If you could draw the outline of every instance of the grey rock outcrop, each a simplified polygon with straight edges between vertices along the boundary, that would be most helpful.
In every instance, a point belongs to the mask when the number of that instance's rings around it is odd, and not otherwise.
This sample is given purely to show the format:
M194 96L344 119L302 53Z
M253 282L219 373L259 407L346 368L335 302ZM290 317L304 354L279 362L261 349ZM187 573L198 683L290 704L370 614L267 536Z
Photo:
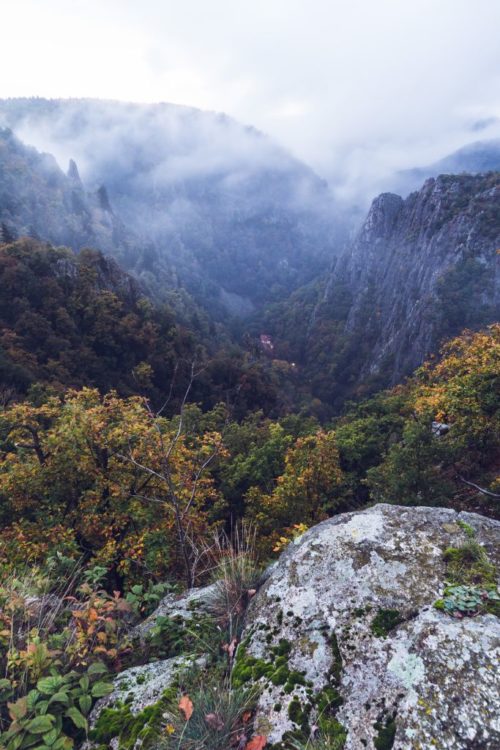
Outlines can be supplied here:
M445 548L464 544L472 530L492 562L499 563L500 523L476 515L443 509L378 505L362 512L342 514L311 529L288 548L251 604L234 671L236 680L255 679L255 669L263 689L258 708L258 729L272 743L280 742L284 734L313 726L327 701L336 708L332 718L347 731L345 750L369 750L392 747L396 750L495 748L500 746L500 684L497 670L500 651L500 620L492 614L456 619L432 606L443 593L446 577ZM280 666L271 676L268 667L274 658Z
M0 225L5 225L15 238L23 235L80 250L85 247L95 247L107 253L122 257L137 240L134 236L112 212L106 197L99 193L86 192L80 178L76 163L71 159L67 175L62 171L52 155L40 152L24 144L9 130L0 128Z
M183 621L188 621L193 619L196 614L200 614L208 612L211 593L215 591L215 583L209 586L190 589L181 595L175 594L167 594L160 602L155 611L136 627L134 631L135 636L143 640L155 625L159 617L167 617L173 620L179 619Z
M162 699L166 691L173 685L180 674L185 670L193 667L195 660L188 657L177 657L127 669L119 674L114 679L114 691L96 703L91 713L89 722L91 733L95 728L104 709L127 706L132 716L136 717L146 708L157 705ZM109 738L109 747L113 750L117 750L121 747L119 735ZM90 740L82 745L82 750L94 750L99 746L97 742ZM132 748L140 748L142 743L139 737ZM199 666L203 665L203 660L196 660Z
M500 178L499 172L479 175L445 175L426 181L422 188L405 199L390 193L383 194L374 200L364 224L347 252L336 261L315 310L309 331L306 364L314 379L315 371L330 367L330 387L320 380L321 397L326 400L349 396L362 384L373 389L397 384L436 351L443 341L461 333L466 328L475 329L496 322L500 316ZM315 343L318 338L323 342L321 348Z

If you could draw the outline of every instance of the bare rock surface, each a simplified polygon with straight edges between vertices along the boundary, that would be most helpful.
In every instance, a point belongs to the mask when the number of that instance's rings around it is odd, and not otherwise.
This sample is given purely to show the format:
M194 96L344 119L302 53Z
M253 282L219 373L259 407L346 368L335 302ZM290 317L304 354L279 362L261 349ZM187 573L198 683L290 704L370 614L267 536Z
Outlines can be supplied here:
M446 577L445 548L466 543L471 527L493 563L499 563L500 523L478 515L437 508L378 505L364 511L339 515L309 530L286 550L251 604L233 673L236 684L258 679L263 687L258 713L259 730L268 736L269 743L279 743L287 733L313 728L322 717L347 732L344 750L407 750L500 748L500 683L498 667L500 652L500 620L492 614L457 619L432 607L443 593Z

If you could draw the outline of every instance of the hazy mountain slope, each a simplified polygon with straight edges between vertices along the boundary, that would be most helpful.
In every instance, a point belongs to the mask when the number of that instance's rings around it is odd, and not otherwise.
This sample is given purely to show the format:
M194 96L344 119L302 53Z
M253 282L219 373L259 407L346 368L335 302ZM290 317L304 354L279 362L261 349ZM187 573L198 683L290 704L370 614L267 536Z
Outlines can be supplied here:
M426 179L444 174L456 174L467 173L474 174L500 170L500 139L492 139L484 141L478 141L467 145L450 154L436 162L427 166L410 169L399 172L391 182L391 190L406 196L411 190L418 190Z
M121 270L114 260L94 250L84 250L77 255L65 247L55 248L35 240L25 238L10 244L0 244L0 388L8 388L22 394L33 383L42 383L58 389L70 387L96 386L105 391L115 387L122 393L143 392L158 401L165 393L178 364L195 357L196 337L180 326L168 307L156 308L145 298L136 281ZM180 372L180 389L185 388L187 374Z
M332 271L319 288L305 288L267 317L268 330L275 336L276 355L298 359L304 380L310 383L313 393L329 403L339 404L347 397L398 382L436 350L441 340L459 333L465 327L476 328L500 319L500 172L474 176L444 176L428 180L420 191L412 194L405 200L395 194L382 194L373 203L363 227L347 253L337 261Z
M175 267L179 282L216 311L224 309L243 315L271 300L280 299L325 269L339 242L339 223L326 185L310 170L259 133L224 116L172 105L139 105L89 100L14 99L0 102L0 121L11 127L23 139L54 154L60 162L75 158L85 185L93 190L104 184L115 212L143 243L139 250L129 248L120 259L160 292L171 262Z
M53 156L24 145L9 129L0 129L0 219L4 233L16 236L29 235L53 242L70 246L77 250L87 246L98 247L107 252L123 252L129 240L128 233L113 212L104 188L91 193L84 190L76 165L72 162L67 176L62 172Z

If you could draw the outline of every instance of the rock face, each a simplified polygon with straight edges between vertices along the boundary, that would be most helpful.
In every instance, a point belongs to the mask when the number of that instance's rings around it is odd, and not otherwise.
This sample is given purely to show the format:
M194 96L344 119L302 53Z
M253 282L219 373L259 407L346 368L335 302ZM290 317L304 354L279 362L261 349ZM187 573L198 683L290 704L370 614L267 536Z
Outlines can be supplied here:
M413 193L405 200L388 192L375 199L364 224L348 252L336 261L321 298L314 311L308 332L304 364L313 379L321 378L326 366L330 375L320 395L323 400L333 400L340 391L345 397L356 391L360 384L368 384L375 388L396 384L417 367L447 339L459 334L466 328L477 328L497 321L500 314L500 172L480 175L445 175L426 181L420 191Z
M193 666L194 660L184 657L178 657L128 669L117 675L114 681L114 692L96 703L90 716L90 739L83 744L81 750L96 750L104 746L117 750L123 747L123 743L133 750L142 746L144 738L148 736L148 723L155 717L155 711L161 715L164 700L166 695L178 676L183 670Z
M183 673L193 669L204 669L208 660L202 655L185 653L165 659L160 659L143 665L131 667L115 676L113 692L96 703L90 716L91 740L84 745L82 750L95 750L104 744L115 750L125 747L133 749L142 747L147 737L149 743L158 733L157 723L161 720L170 692L177 689L176 683ZM174 629L179 637L186 636L185 647L189 652L189 646L184 626L189 624L195 631L200 618L206 613L213 586L189 590L181 595L170 594L163 598L158 607L150 616L136 627L132 634L138 654L147 655L151 658L158 658L149 640L152 630L160 619L167 617L171 624L165 632L164 650L168 651L167 634L171 637Z
M456 619L432 606L442 594L446 577L445 548L463 545L471 534L497 564L500 523L476 515L441 509L378 505L363 512L343 514L314 527L288 548L251 604L233 674L236 685L258 678L264 689L259 701L258 728L273 743L279 743L287 732L306 731L325 718L340 736L346 731L345 750L377 750L392 747L396 750L495 748L500 746L500 694L497 667L500 653L500 620L491 614Z
M173 620L177 619L184 622L191 621L197 615L208 612L209 607L210 595L214 592L216 587L214 584L204 587L194 588L180 595L174 594L168 594L161 600L158 606L153 613L137 626L135 633L142 641L152 629L160 617L167 617Z

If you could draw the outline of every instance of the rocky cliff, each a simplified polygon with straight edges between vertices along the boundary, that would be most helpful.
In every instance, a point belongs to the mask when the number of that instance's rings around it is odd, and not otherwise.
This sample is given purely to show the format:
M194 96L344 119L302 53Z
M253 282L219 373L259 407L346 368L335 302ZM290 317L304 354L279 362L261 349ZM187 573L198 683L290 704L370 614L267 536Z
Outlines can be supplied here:
M457 334L466 327L476 328L498 320L500 311L500 177L499 172L482 175L443 176L428 180L420 191L413 193L405 200L395 194L383 194L374 201L362 228L346 254L337 260L325 284L321 299L311 317L303 356L312 378L318 380L324 398L333 399L337 393L352 394L363 384L372 383L375 387L395 384L421 364L428 355L436 351L442 340ZM330 383L320 382L327 366Z

